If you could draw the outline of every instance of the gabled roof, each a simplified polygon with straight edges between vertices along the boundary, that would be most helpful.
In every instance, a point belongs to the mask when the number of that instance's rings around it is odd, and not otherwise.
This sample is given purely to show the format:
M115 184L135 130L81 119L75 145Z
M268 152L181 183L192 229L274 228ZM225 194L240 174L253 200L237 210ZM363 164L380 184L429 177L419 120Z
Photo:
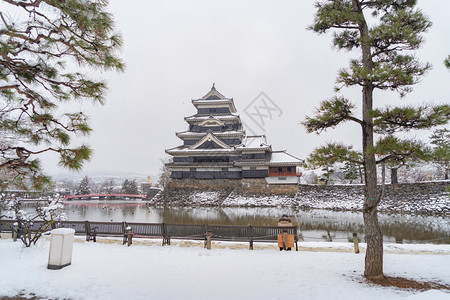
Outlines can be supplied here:
M215 83L213 83L211 90L205 95L200 99L205 100L221 100L225 99L225 96L221 94L221 93L217 91L215 87Z
M200 99L193 99L192 102L195 107L199 106L198 105L210 107L213 106L227 106L229 107L231 112L234 113L236 112L236 108L234 104L234 100L231 98L227 98L215 89L215 85L213 82L213 85L210 91Z
M224 122L212 116L211 116L198 124L200 125L198 126L224 126L225 124Z
M206 135L195 144L188 148L192 150L193 150L198 148L205 143L210 142L214 143L215 144L220 148L224 149L228 149L232 148L230 146L223 142L212 133L212 131L209 131Z
M286 152L286 150L282 150L284 151L273 151L272 154L270 162L267 164L270 166L279 166L292 165L301 166L304 164L304 160L301 159Z

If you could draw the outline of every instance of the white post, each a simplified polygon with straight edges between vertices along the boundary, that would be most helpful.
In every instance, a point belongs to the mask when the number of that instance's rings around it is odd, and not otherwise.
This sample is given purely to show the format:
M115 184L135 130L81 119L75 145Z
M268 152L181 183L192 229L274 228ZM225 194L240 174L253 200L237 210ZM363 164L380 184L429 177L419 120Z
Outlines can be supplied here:
M14 242L18 241L17 240L18 232L18 224L16 221L13 225L12 237Z
M75 230L68 228L59 228L51 231L51 239L50 244L48 265L48 269L60 269L71 264L72 257L73 243Z

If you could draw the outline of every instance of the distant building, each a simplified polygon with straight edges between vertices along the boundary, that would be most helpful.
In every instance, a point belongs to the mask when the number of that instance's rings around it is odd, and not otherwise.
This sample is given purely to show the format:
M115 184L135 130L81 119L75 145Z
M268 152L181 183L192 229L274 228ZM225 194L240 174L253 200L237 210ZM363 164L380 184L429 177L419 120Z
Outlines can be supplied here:
M145 194L149 193L148 192L152 187L152 183L146 182L142 182L144 183L141 183L140 187L141 193L145 195Z
M297 167L302 166L304 161L284 151L273 151L271 145L267 143L265 135L251 136L246 136L240 117L236 112L233 98L227 98L217 91L214 84L211 89L204 97L191 101L197 110L197 114L184 118L189 126L187 131L175 133L184 142L181 146L166 150L167 154L173 156L173 162L166 165L171 169L171 178L176 179L190 178L195 179L232 179L255 178L265 178L269 184L297 184Z

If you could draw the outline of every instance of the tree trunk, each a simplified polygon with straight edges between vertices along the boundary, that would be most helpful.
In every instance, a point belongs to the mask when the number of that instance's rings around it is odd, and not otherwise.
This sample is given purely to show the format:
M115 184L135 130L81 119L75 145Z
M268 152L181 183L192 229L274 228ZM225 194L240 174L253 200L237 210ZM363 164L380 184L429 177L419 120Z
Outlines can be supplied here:
M363 213L367 246L366 254L365 259L365 268L364 275L370 278L383 277L383 238L382 233L379 226L376 208L368 212Z
M368 78L364 83L362 90L362 117L363 121L362 128L362 146L363 150L365 187L363 213L367 247L365 259L365 268L364 275L370 278L379 277L383 277L383 245L382 234L379 225L377 215L377 207L379 200L377 186L377 174L375 154L369 152L373 149L374 132L373 129L373 120L371 113L373 106L373 84ZM356 0L352 0L352 5L354 12L358 13L361 17L358 23L361 41L362 59L363 68L369 72L373 69L373 64L371 56L371 47L368 27L363 14L360 1Z
M398 168L391 168L391 184L398 184Z
M372 119L369 114L372 109L372 88L364 86L363 89L363 144L364 162L365 174L365 190L363 211L363 215L365 230L367 246L365 261L365 268L364 275L371 278L376 277L383 277L383 245L382 234L379 225L377 215L378 196L377 179L377 173L375 155L368 152L373 146L373 126Z

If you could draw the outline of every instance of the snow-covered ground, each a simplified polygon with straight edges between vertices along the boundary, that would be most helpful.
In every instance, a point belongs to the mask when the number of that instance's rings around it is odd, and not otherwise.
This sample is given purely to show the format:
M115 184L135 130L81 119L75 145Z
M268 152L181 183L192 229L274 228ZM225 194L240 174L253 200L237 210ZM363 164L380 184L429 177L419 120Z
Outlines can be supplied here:
M279 252L274 244L255 244L255 251L247 250L248 244L225 243L213 243L213 249L209 251L203 248L201 243L174 241L172 246L160 246L160 240L138 240L130 247L120 245L119 240L102 238L102 243L83 242L81 237L77 237L74 244L72 265L59 270L47 270L49 240L41 239L35 247L23 248L20 242L13 243L11 239L0 239L1 266L0 271L0 296L11 296L32 293L39 297L68 299L259 299L450 299L450 291L440 291L434 290L425 292L409 291L370 285L363 283L364 254L353 254L351 243L300 243L300 251ZM424 281L433 281L450 285L450 245L394 245L385 247L385 275L398 276ZM360 244L363 251L366 245Z

